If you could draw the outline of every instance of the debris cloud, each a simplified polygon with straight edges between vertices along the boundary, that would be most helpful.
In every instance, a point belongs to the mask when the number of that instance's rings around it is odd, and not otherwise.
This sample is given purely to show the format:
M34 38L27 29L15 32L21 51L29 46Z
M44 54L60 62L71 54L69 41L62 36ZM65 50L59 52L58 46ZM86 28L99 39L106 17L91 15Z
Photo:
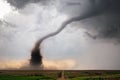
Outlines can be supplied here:
M0 61L0 69L5 70L9 69L12 70L16 70L14 69L21 70L30 70L34 69L32 70L36 69L41 70L41 69L48 70L54 70L67 69L71 69L75 67L76 63L74 60L70 59L66 59L64 60L55 60L57 61L51 60L43 60L43 64L44 68L40 67L42 66L33 67L29 65L29 60L16 60L18 61L13 60L9 60L9 62L6 60L4 60Z

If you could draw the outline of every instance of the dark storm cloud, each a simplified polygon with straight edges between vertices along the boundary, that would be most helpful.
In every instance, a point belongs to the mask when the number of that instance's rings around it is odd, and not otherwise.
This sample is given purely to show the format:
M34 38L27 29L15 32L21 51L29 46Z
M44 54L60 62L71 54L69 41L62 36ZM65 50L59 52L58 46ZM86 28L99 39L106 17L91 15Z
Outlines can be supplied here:
M97 25L99 26L95 28L98 33L99 34L95 36L91 36L93 35L87 32L87 35L94 39L98 38L109 39L107 38L112 39L110 38L116 39L120 39L120 18L119 20L120 16L120 0L83 0L85 1L81 0L76 0L75 2L71 0L63 0L62 4L63 3L67 3L64 5L64 9L61 8L61 12L63 9L63 12L68 14L69 15L73 17L75 16L79 18L76 19L83 17L84 16L85 18L84 19L93 17L106 14L107 15L113 14L112 15L107 17L105 26L101 26ZM114 15L117 16L115 20L115 18ZM107 21L110 21L110 23L107 23ZM105 15L104 17L100 17L102 18L106 17ZM103 23L101 22L101 24L105 24ZM96 24L98 23L94 23L92 24ZM93 26L92 28L94 28ZM74 10L71 10L72 9ZM114 17L111 17L112 16Z
M119 41L120 37L120 24L118 23L119 24L114 24L108 25L104 27L101 27L101 30L100 30L98 35L95 37L98 38L111 39L115 39Z
M101 30L100 30L98 35L96 37L100 38L109 39L115 39L119 41L120 37L120 18L119 20L120 16L120 7L119 3L120 5L120 0L112 0L111 3L110 8L109 6L108 10L106 14L109 14L107 15L112 14L111 16L107 17L109 19L105 19L107 20L111 22L112 23L108 23L108 25L106 22L106 26L101 26ZM112 16L113 14L113 17L110 17Z
M82 13L82 15L80 15L81 16L85 16L86 14L86 18L87 18L101 14L105 12L116 14L119 14L120 12L120 7L119 3L120 5L120 0L88 0L89 4L90 2L91 8L90 8L87 6L86 5L84 6L88 7L88 10ZM104 26L105 27L101 27L101 31L100 31L98 36L97 34L97 37L112 38L119 38L119 33L120 31L118 31L119 29L118 30L119 24L118 26L119 22L118 21L118 25L116 22L116 24ZM51 0L47 1L49 0L7 0L10 4L20 9L21 8L25 7L27 4L32 3L37 3L39 2L43 4L49 3ZM74 9L74 6L80 6L75 9L79 9L78 10L78 14L80 11L80 13L83 11L79 10L80 8L81 10L81 8L84 4L83 5L82 0L78 0L74 1L70 0L66 0L67 2L65 7L72 6ZM68 15L72 13L70 11L69 13L69 8L66 8L68 9L64 11L67 11L68 13ZM73 12L73 15L76 15L77 13L76 11L75 14L73 10L72 14ZM62 3L65 3L65 1L62 1ZM63 6L62 4L59 6ZM78 16L76 17L79 17L79 14ZM120 15L117 16L120 17ZM61 9L64 10L63 8ZM117 27L116 25L117 24Z
M105 39L114 39L119 41L120 37L120 18L119 20L120 16L120 7L119 3L120 5L120 0L104 0L100 3L100 0L95 0L91 0L91 5L92 3L93 7L97 4L100 6L98 6L94 8L91 9L95 9L93 11L93 13L88 13L90 14L94 17L94 16L103 15L105 15L100 18L104 19L106 16L106 23L99 22L99 23L104 24L106 25L103 26L99 26L99 24L97 23L92 23L94 24L98 24L96 27L91 27L93 28L99 33L95 36L94 36L91 34L87 32L86 33L88 36L94 39L100 38ZM97 3L96 2L98 1L99 2L99 3ZM105 3L103 4L105 5L101 4L102 3ZM90 18L90 16L87 17ZM97 17L95 18L96 20L97 18ZM108 16L109 15L111 16ZM94 5L95 2L96 4L95 3Z
M101 14L105 12L116 14L119 14L120 13L120 7L119 3L120 5L120 0L88 0L88 2L91 6L91 8L90 8L87 6L85 5L87 7L88 7L88 9L88 10L82 13L82 15L80 14L81 17L84 16L87 18ZM118 27L119 27L117 23L117 27L116 25L109 25L102 27L101 26L101 31L99 31L99 35L97 35L97 37L112 38L119 38L119 33L120 31L117 30L119 30ZM43 4L49 3L51 0L47 1L49 0L7 0L10 4L20 9L26 6L27 4L32 3L37 3L39 2ZM74 6L80 6L76 8L77 10L78 8L78 13L80 12L80 13L83 11L79 10L80 8L81 9L82 6L84 6L83 2L82 4L82 0L78 0L74 1L70 0L66 0L67 2L65 7L72 6L74 9ZM79 16L77 13L77 12L74 12L73 10L72 14L73 13L73 16L77 14L77 16L78 18ZM64 11L68 12L68 14L71 14L71 12L70 11L69 13L69 8L66 8L68 9ZM63 6L62 4L59 6ZM65 1L62 2L65 3ZM64 10L63 8L61 9ZM119 15L117 16L120 17Z
M16 6L15 7L20 9L21 8L25 7L27 4L32 3L38 3L39 2L43 4L46 4L48 0L7 0L9 4L10 3L12 6Z
M118 13L120 12L120 0L111 0L111 9L110 10L115 12Z

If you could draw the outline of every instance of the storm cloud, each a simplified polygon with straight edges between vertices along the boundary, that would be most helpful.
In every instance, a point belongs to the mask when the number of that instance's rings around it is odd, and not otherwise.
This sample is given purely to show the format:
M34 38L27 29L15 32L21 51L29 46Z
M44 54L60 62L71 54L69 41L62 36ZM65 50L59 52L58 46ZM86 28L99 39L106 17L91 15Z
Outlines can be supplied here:
M19 9L23 8L27 5L31 3L41 3L45 5L46 4L51 1L47 0L7 0L9 4L10 3L13 7L14 6Z
M56 5L58 9L58 11L59 11L65 14L69 15L69 18L78 17L82 16L87 15L86 18L88 17L88 18L92 16L95 17L93 16L98 16L100 14L107 13L109 16L109 14L113 14L119 16L120 9L119 8L120 6L119 5L120 1L118 0L83 0L85 1L81 0L74 0L76 1L68 0L60 0L62 1L55 0L54 3L54 5ZM95 36L99 37L100 35L100 37L109 38L112 36L112 38L119 38L118 34L120 33L115 33L120 31L118 31L119 29L118 30L119 23L118 25L119 21L120 20L116 21L116 23L112 22L115 24L107 25L102 27L102 25L100 31L98 31L99 33L100 34ZM7 0L9 3L19 9L23 8L30 3L39 3L43 4L50 3L52 1L54 0L51 0L27 0L23 1L25 0ZM117 28L117 31L114 29ZM96 32L98 29L100 28L96 29ZM112 32L113 30L114 32L114 33ZM56 3L57 1L57 5ZM109 20L109 17L108 18ZM106 36L107 35L109 36ZM116 35L118 36L115 36Z
M48 67L46 65L46 68L54 68L56 63L59 65L66 64L71 69L120 69L119 59L120 57L119 52L120 45L114 45L114 41L119 41L120 33L119 29L120 17L119 15L120 9L119 5L120 1L118 0L54 0L52 4L50 6L48 0L7 0L10 5L18 9L14 12L10 13L4 17L4 20L1 20L0 24L1 28L0 36L1 40L0 44L0 59L6 59L6 57L10 59L15 59L13 60L19 59L26 60L30 59L31 48L33 47L36 42L36 41L41 39L47 35L53 33L53 36L48 38L43 39L41 46L36 48L42 52L43 60L42 64L47 64L49 63ZM67 59L72 59L72 61L66 61L66 58ZM44 59L48 59L48 62L45 62ZM38 60L37 64L41 64ZM14 67L15 66L11 64L10 66ZM63 66L60 66L66 69L68 69ZM72 68L69 66L74 66L74 68ZM65 61L60 62L61 60L65 60ZM54 37L54 33L58 35L55 35ZM67 64L71 62L73 63L69 64ZM56 66L57 67L59 68L59 66ZM28 13L27 15L25 14ZM63 26L62 28L60 27ZM2 66L2 61L1 64ZM75 65L73 64L76 63Z
M105 21L106 20L108 20L109 23L106 22L106 24L104 26L98 27L100 26L96 27L90 27L92 28L98 32L98 35L94 36L87 35L90 36L92 39L92 37L96 38L94 37L99 38L105 38L103 39L110 38L119 39L119 34L120 36L119 31L120 33L119 25L120 21L119 23L120 19L119 21L120 14L119 16L120 10L120 5L119 7L120 1L118 0L83 0L85 1L81 0L77 0L75 1L69 0L61 0L60 3L63 3L63 6L59 7L59 10L64 13L69 15L69 17L78 17L86 15L86 18L97 17L95 16L103 15L108 15L106 16L107 17L103 16L104 19L104 17L108 19L103 20ZM96 23L91 23L94 24L98 24ZM100 23L103 24L105 23ZM111 16L108 16L109 15Z

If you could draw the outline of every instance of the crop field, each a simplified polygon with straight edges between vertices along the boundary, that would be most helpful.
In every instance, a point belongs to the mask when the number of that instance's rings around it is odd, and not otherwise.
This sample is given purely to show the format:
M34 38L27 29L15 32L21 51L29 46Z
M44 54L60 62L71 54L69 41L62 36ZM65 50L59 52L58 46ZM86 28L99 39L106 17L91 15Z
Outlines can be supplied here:
M61 70L0 70L0 80L120 80L120 71L115 70L113 71L114 70L109 71L103 70L65 70L64 72ZM61 78L64 77L64 79Z

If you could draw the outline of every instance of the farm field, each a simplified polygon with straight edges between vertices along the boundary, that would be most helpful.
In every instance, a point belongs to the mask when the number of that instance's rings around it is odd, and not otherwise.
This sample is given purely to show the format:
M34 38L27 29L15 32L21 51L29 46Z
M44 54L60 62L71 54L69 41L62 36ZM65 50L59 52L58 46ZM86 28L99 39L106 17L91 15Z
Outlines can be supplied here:
M64 77L65 79L63 80L120 80L120 71L114 70L109 71L103 70L65 70L63 75L62 73L62 76L60 74L64 71L60 70L0 70L0 80L62 80L61 77Z

